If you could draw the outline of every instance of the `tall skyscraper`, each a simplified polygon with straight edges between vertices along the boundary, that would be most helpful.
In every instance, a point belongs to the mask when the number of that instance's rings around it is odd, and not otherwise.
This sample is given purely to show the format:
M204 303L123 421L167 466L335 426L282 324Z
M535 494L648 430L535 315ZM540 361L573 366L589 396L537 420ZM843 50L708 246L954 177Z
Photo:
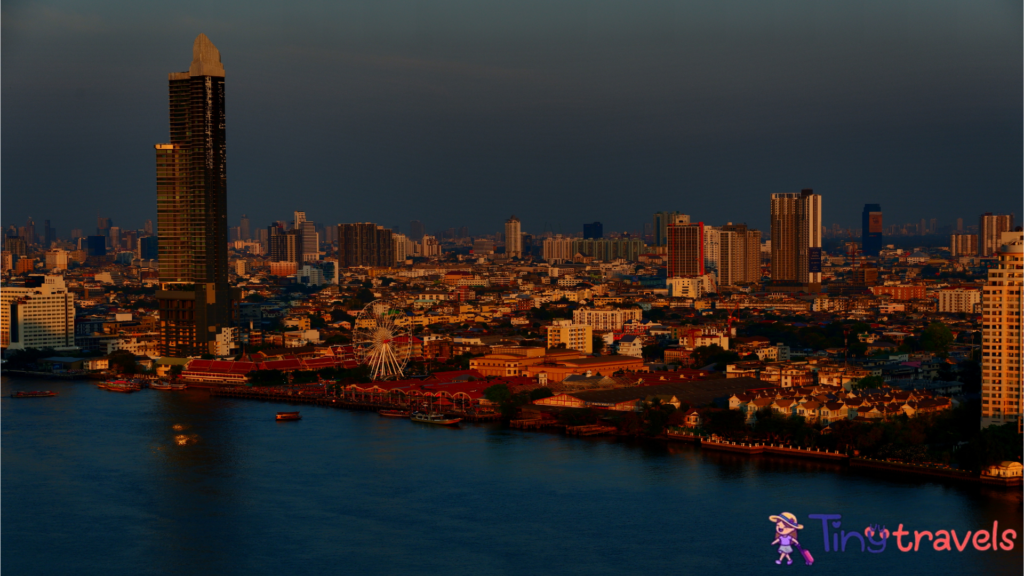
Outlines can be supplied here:
M301 224L297 229L302 239L302 246L303 260L315 260L319 259L319 236L314 222L307 220L303 220Z
M668 236L667 227L672 224L679 223L688 224L690 220L689 216L678 212L668 212L662 211L654 214L653 221L654 246L666 246L668 243Z
M409 238L415 242L419 242L425 234L425 230L424 226L422 222L418 220L413 220L410 224L410 231Z
M56 235L55 231L50 224L50 220L44 220L44 231L43 248L49 249L52 243L52 242L56 240Z
M601 222L595 222L583 225L583 235L584 239L599 239L603 237L603 226Z
M381 267L389 267L394 265L396 256L396 250L394 246L394 235L391 230L368 222L366 223L338 224L338 265L343 268L364 266Z
M107 217L97 217L97 230L96 235L105 237L109 237L109 230L112 225L112 219Z
M694 224L688 223L688 218L683 215L677 215L677 223L667 225L668 262L666 275L670 278L700 276L705 274L704 235L704 226L702 222Z
M303 211L295 211L294 214L293 225L293 229L300 229L302 224L302 223L306 221L306 213Z
M963 218L957 218L956 223L956 231L958 232L962 232L963 230Z
M759 282L761 277L760 270L760 245L761 235L760 231L750 229L744 224L734 224L730 223L720 228L719 285L730 285Z
M978 255L985 257L991 257L1001 245L1000 237L1003 232L1011 231L1013 228L1013 223L1014 219L1013 215L994 215L991 213L985 213L980 217L979 222Z
M506 255L510 258L523 256L523 242L521 230L521 224L519 219L513 215L505 224L505 237Z
M982 301L982 428L1017 421L1021 418L1022 355L1020 350L1022 323L1021 291L1024 286L1024 241L1019 238L996 249L997 267L989 270L987 283L983 290Z
M247 215L243 214L240 220L239 235L241 240L248 241L252 239L251 235L250 222Z
M862 253L866 256L878 257L883 243L883 215L879 204L865 204L862 214Z
M798 193L771 194L771 222L772 282L783 283L821 284L821 196L813 193L812 189L805 189Z
M160 354L167 356L195 356L211 352L216 342L232 324L232 299L238 299L238 293L228 288L225 107L224 72L219 51L205 35L200 34L193 44L193 60L188 72L169 73L169 107L170 143L156 145L158 238L161 289L157 294L160 316Z

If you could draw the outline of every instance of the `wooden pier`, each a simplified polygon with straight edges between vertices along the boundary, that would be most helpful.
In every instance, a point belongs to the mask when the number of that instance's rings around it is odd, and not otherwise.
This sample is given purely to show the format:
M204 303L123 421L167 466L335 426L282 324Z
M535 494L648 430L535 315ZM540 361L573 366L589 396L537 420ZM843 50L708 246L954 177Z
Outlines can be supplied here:
M560 423L557 420L551 419L533 418L535 419L527 419L511 420L509 424L512 428L528 430L533 430L545 428L554 428L565 427L565 425Z
M567 434L579 436L588 436L610 434L614 434L617 430L617 428L613 426L591 425L584 425L580 426L566 426L566 432Z

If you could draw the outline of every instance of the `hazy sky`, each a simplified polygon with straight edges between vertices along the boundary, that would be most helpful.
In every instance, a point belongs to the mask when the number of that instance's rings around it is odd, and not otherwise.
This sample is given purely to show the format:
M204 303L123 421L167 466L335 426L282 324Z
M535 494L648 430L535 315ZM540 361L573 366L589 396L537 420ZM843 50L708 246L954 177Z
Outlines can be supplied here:
M934 217L944 224L962 216L970 224L984 211L1022 213L1022 7L1020 1L845 1L490 1L256 2L4 1L2 7L2 224L49 219L63 237L74 227L94 231L96 214L111 216L116 225L134 229L155 215L154 144L168 140L167 72L188 70L194 37L205 32L222 52L227 86L228 196L231 226L246 212L257 227L304 209L312 220L329 223L371 221L408 231L410 219L422 219L429 231L467 224L472 233L494 233L513 212L527 231L578 231L582 223L599 219L607 230L639 230L656 210L680 210L711 224L743 221L766 230L770 193L812 188L823 195L824 221L857 227L863 203L881 203L887 225Z

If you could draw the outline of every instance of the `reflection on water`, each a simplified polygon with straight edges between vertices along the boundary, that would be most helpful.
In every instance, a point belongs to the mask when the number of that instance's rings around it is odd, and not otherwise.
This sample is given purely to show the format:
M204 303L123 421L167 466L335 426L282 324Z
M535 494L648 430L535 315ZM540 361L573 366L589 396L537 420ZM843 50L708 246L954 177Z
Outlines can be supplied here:
M278 404L210 398L204 391L144 391L131 395L112 395L80 382L10 382L4 377L2 395L14 388L45 387L61 392L56 398L0 401L3 438L2 568L13 574L265 574L285 572L395 574L663 574L716 571L726 575L777 570L768 516L790 510L804 520L811 513L841 513L846 526L902 523L922 529L971 530L998 522L1024 533L1019 493L974 485L958 486L850 472L837 463L705 451L688 444L604 438L569 438L558 433L509 430L493 424L456 428L424 426L367 413L303 406L303 420L292 426L275 426L273 415L289 408ZM1021 574L1021 554L983 553L850 554L824 553L819 530L806 521L805 536L824 574Z

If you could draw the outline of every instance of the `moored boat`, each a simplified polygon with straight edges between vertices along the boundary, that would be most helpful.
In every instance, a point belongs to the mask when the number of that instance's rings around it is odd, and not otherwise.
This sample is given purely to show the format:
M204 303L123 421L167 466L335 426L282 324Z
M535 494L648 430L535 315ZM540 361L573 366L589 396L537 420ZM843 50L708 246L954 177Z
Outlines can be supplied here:
M175 391L185 390L187 387L187 383L182 382L178 383L164 382L159 381L155 381L150 383L149 387L156 390L177 390Z
M392 410L384 409L386 410L381 410L377 413L383 417L404 418L408 418L410 415L410 411L406 410Z
M122 380L108 380L98 385L99 388L111 391L126 393L132 393L141 390L141 385L132 381Z
M299 412L278 412L276 416L276 420L281 421L289 421L300 420L301 416Z
M56 396L57 392L50 391L18 391L11 394L11 398L28 398L49 397Z
M457 424L462 421L462 418L453 417L449 417L444 414L438 413L433 413L413 412L410 418L412 421L430 424L451 426Z

